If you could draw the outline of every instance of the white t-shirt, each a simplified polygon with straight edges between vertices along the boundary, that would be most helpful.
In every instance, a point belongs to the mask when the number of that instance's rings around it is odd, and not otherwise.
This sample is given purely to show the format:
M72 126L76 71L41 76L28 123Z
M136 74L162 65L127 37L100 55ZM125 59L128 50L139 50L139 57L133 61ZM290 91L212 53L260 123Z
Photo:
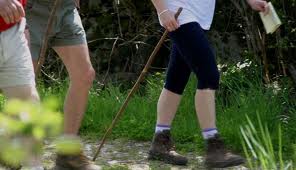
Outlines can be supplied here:
M211 26L214 14L215 8L216 0L166 0L167 5L169 10L176 12L181 7L183 7L183 10L181 14L178 19L180 25L181 25L192 22L198 22L204 30L209 30Z

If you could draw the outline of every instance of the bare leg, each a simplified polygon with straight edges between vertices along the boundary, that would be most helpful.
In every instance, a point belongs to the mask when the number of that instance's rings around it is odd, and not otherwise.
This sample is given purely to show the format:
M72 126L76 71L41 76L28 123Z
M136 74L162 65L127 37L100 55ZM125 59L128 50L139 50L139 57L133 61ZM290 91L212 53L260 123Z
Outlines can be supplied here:
M162 125L166 125L170 126L174 118L181 100L181 95L174 93L164 88L162 91L160 96L159 99L157 107L157 124Z
M64 133L70 135L77 135L79 129L81 124L86 107L88 99L88 94L95 76L95 72L91 64L87 44L82 44L84 45L79 45L58 47L54 47L54 49L58 54L64 63L68 71L70 79L70 84L64 105L65 122L64 123Z
M186 165L188 161L188 160L185 156L178 154L175 150L174 144L170 133L170 127L173 120L176 114L176 112L181 100L181 95L172 92L164 88L159 98L157 110L157 121L156 132L153 139L151 146L149 150L149 154L148 159L153 160L159 160L163 161L167 163L179 165Z
M196 91L195 100L195 105L198 118L200 126L203 129L216 128L216 119L215 100L215 90L198 90Z
M239 165L244 163L244 159L240 156L232 153L226 149L223 140L217 135L216 124L215 98L215 90L211 90L197 90L195 98L196 108L197 114L201 128L203 129L203 135L206 140L207 145L206 149L205 164L209 169L216 168L222 168Z
M9 99L15 99L26 100L35 102L39 102L39 96L37 91L34 85L21 85L23 86L18 86L12 87L2 88L4 95Z

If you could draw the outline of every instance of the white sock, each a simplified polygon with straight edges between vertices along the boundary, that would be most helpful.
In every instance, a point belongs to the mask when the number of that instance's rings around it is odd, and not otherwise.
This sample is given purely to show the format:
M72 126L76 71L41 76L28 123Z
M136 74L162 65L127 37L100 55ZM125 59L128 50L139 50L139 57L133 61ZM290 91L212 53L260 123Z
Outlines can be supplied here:
M202 134L204 139L207 139L205 140L215 137L216 134L218 134L218 132L216 128L209 128L207 129L203 129Z
M163 132L165 130L170 130L171 128L171 126L167 125L163 125L157 124L155 129L155 133L159 132Z

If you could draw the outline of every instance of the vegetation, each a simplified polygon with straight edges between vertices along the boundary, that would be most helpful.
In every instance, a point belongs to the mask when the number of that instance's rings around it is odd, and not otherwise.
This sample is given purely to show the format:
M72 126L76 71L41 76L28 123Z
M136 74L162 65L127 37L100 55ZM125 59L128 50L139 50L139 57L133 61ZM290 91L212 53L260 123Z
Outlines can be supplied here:
M248 121L248 125L241 127L241 131L244 140L243 145L244 150L247 157L248 163L250 169L267 169L274 170L278 169L283 170L293 170L293 160L286 161L283 159L282 132L281 126L278 127L278 141L277 145L278 149L278 152L275 152L274 148L274 144L272 141L270 133L266 125L265 126L261 123L261 119L258 115L258 121L259 127L256 129L251 120L247 117ZM295 148L291 151L295 154L296 152Z
M15 167L21 164L24 165L31 165L36 157L41 155L45 139L56 139L61 134L62 126L62 117L61 113L57 111L58 105L54 99L48 98L41 104L24 102L17 100L10 100L4 105L2 113L0 113L0 162ZM58 138L55 143L57 152L62 153L67 153L67 154L79 152L82 150L78 139L67 137Z
M52 100L48 100L42 105L31 103L26 103L16 100L10 100L5 105L3 111L0 115L0 144L0 160L5 162L8 164L15 166L25 162L29 162L33 159L35 155L41 154L42 150L43 140L51 137L55 137L59 134L61 130L62 120L61 114L55 111L57 107L56 103Z

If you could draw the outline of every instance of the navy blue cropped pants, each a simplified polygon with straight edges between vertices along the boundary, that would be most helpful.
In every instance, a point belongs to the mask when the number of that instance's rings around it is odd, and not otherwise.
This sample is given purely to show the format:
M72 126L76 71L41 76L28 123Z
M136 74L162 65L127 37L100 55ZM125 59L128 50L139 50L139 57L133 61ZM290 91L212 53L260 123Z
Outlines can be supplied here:
M210 44L206 36L205 32L197 22L190 22L192 23L185 24L175 31L169 34L171 39L173 43L172 47L170 60L167 72L165 84L165 88L168 90L181 95L182 94L189 79L191 72L195 74L198 80L197 89L210 89L214 90L218 89L219 85L219 81L220 77L216 62L214 53Z

